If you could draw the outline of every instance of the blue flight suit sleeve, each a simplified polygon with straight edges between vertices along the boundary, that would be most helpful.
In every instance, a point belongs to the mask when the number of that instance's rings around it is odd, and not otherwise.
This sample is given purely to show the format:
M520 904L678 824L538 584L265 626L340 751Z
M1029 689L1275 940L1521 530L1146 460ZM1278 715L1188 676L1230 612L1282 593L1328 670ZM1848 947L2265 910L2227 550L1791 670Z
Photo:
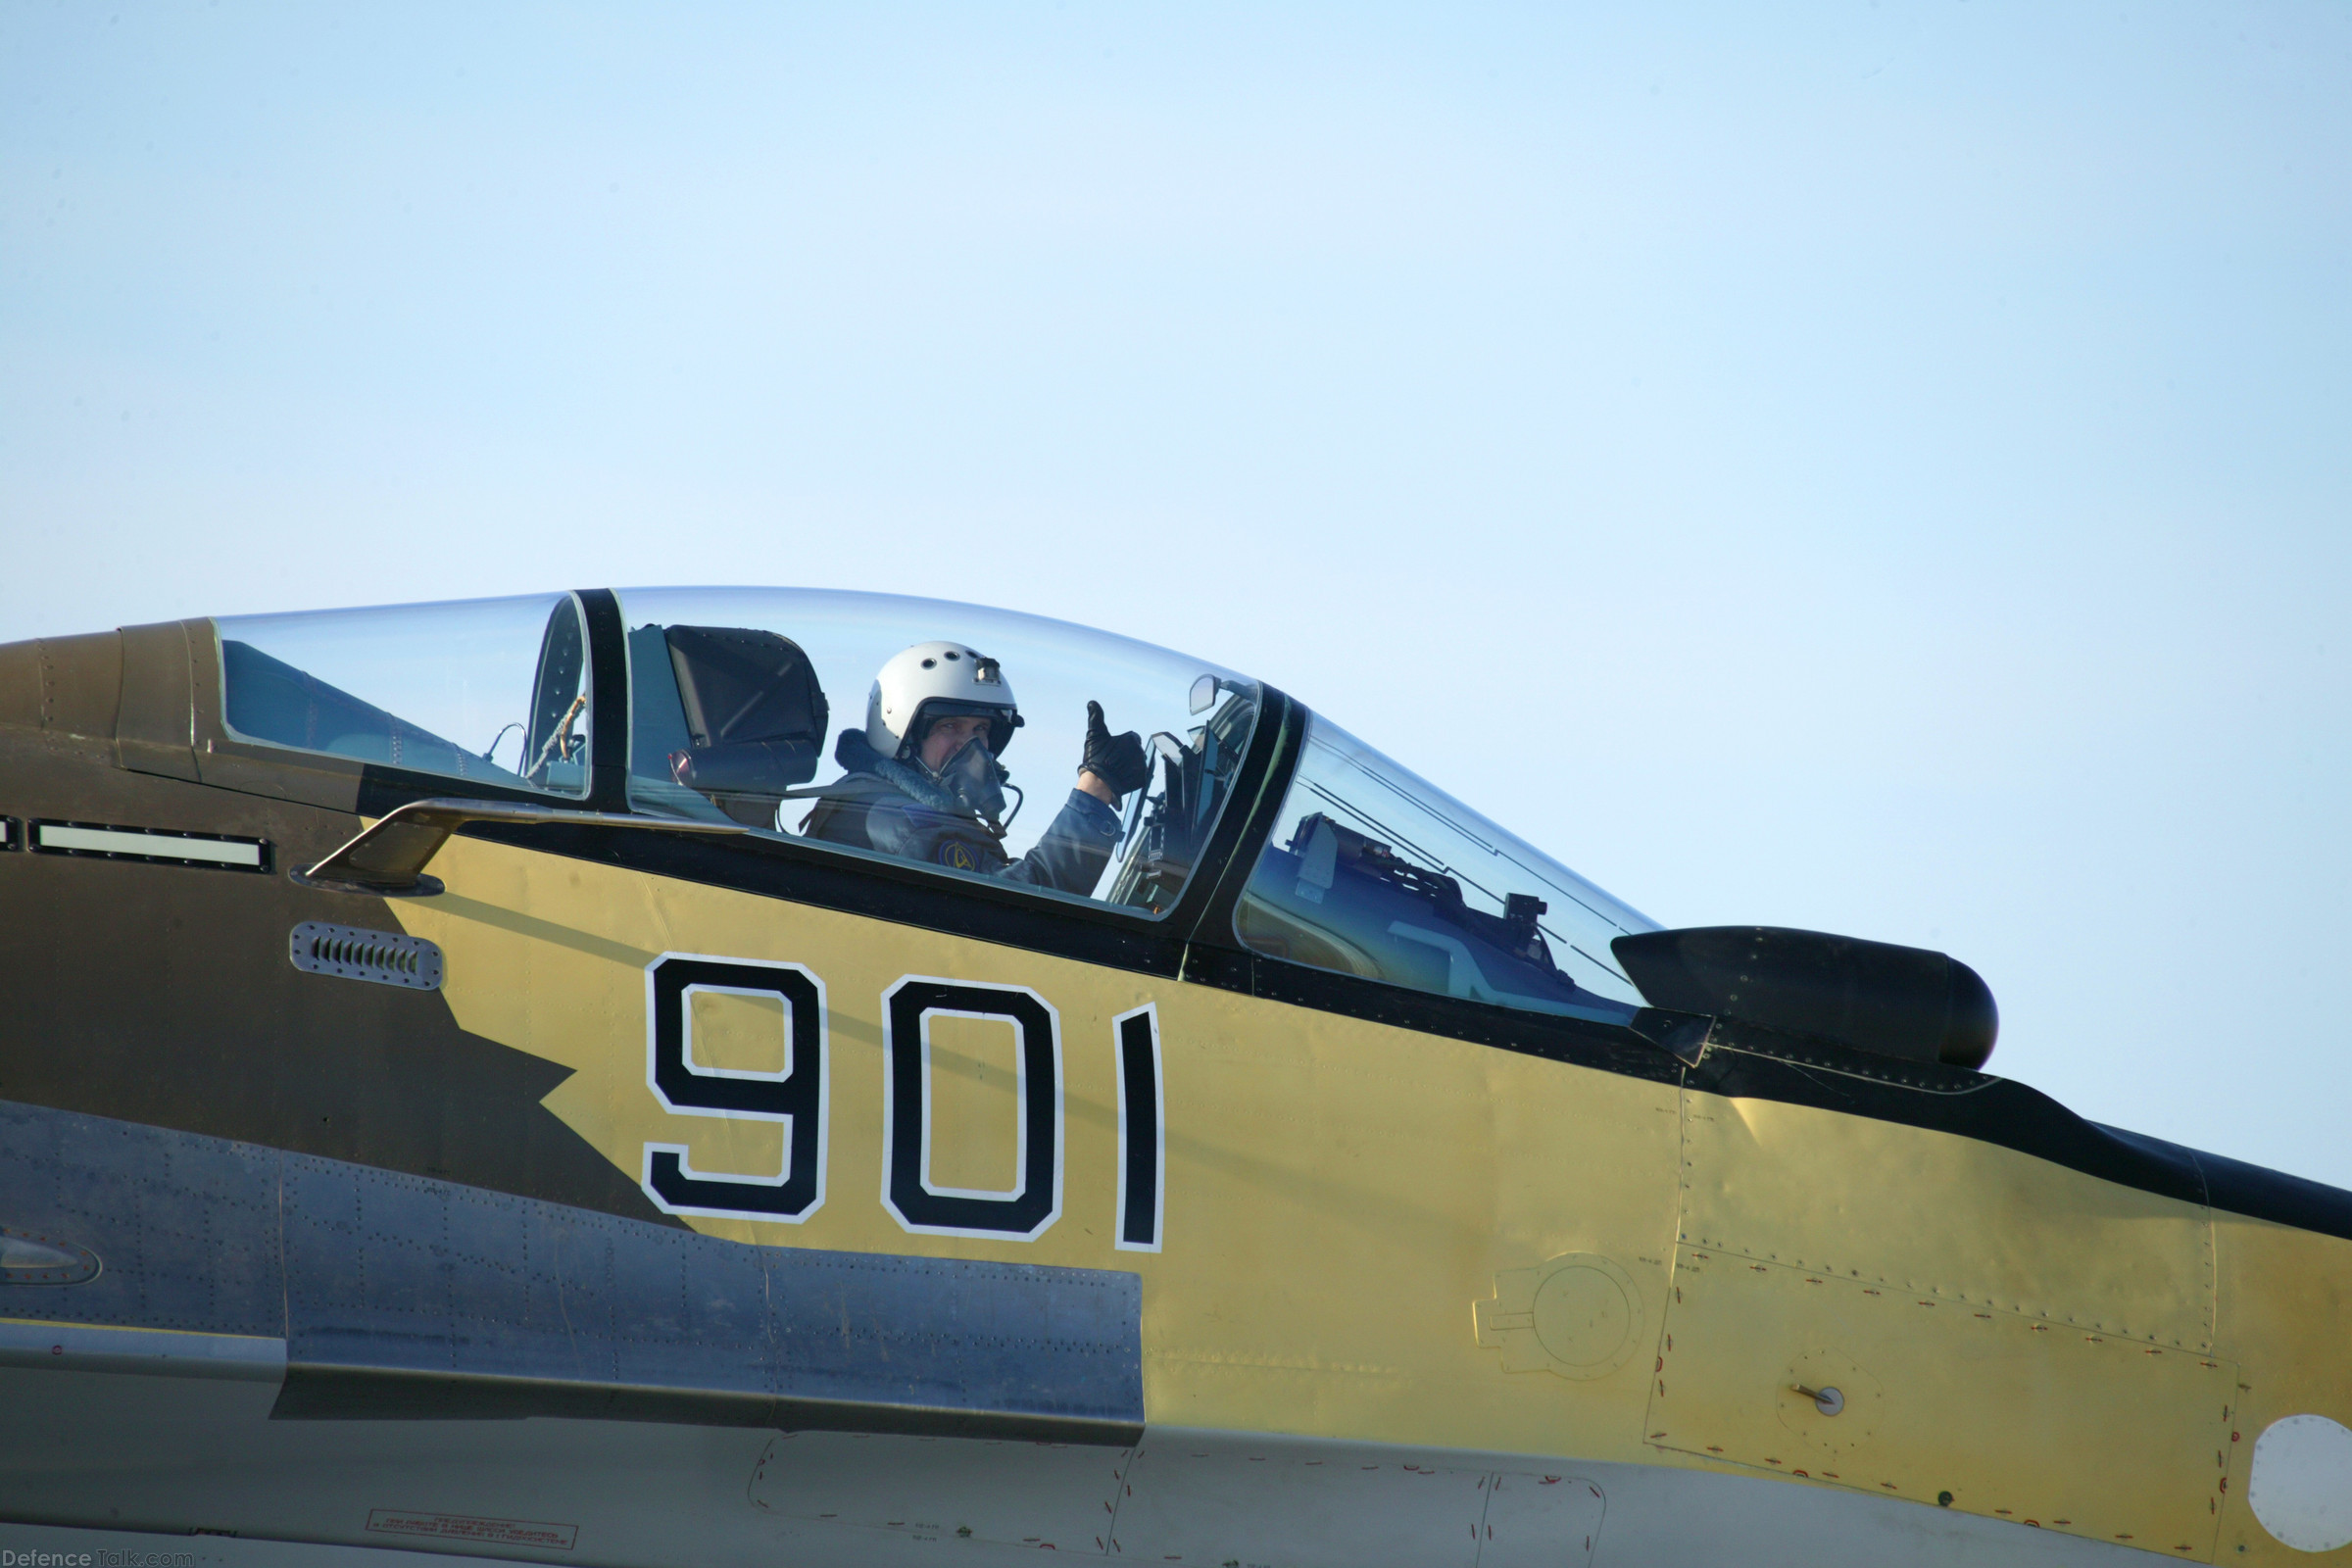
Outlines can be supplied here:
M1122 828L1118 813L1097 798L1075 789L1044 835L1020 860L1008 863L992 838L972 819L931 810L899 794L872 805L864 824L871 847L884 854L1081 896L1092 896Z
M1083 896L1092 896L1122 829L1118 812L1095 797L1075 788L1047 831L1023 858L998 873L1005 879Z

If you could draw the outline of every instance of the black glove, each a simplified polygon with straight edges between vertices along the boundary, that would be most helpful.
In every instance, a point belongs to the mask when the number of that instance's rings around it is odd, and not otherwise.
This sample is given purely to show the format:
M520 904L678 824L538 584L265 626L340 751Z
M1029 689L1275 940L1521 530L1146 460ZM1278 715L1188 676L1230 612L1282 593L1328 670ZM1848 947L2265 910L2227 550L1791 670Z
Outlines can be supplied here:
M1145 786L1151 777L1151 768L1141 736L1133 730L1114 736L1108 732L1101 703L1089 700L1088 709L1089 720L1080 771L1091 771L1120 797Z

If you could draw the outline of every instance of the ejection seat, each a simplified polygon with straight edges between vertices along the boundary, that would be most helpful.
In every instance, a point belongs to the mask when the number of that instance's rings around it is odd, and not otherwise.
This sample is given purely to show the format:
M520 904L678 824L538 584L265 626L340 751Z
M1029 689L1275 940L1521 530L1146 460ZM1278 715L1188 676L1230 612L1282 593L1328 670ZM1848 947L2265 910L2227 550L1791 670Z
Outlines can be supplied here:
M632 789L644 805L657 800L697 816L716 812L753 826L771 827L786 793L814 777L829 725L829 705L806 652L776 632L750 628L647 625L628 633L632 688Z

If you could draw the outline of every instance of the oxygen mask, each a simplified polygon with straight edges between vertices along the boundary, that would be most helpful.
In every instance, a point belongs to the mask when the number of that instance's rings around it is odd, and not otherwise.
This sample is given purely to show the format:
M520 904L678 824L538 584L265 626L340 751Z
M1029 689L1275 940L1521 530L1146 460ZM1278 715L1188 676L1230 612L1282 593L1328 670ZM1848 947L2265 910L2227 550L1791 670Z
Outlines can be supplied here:
M1009 819L1004 816L1009 771L996 759L985 734L975 735L946 760L934 775L942 788L958 806L977 814L1001 834ZM1018 809L1016 792L1015 815Z

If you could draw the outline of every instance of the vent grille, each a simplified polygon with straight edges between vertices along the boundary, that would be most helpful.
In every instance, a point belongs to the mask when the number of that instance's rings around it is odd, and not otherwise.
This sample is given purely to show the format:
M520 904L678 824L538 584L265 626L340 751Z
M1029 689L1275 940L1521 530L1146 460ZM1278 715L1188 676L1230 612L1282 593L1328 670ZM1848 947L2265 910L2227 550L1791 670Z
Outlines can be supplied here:
M443 955L433 942L401 934L342 926L321 922L305 922L294 927L290 935L290 959L303 971L421 990L438 990L443 980Z

